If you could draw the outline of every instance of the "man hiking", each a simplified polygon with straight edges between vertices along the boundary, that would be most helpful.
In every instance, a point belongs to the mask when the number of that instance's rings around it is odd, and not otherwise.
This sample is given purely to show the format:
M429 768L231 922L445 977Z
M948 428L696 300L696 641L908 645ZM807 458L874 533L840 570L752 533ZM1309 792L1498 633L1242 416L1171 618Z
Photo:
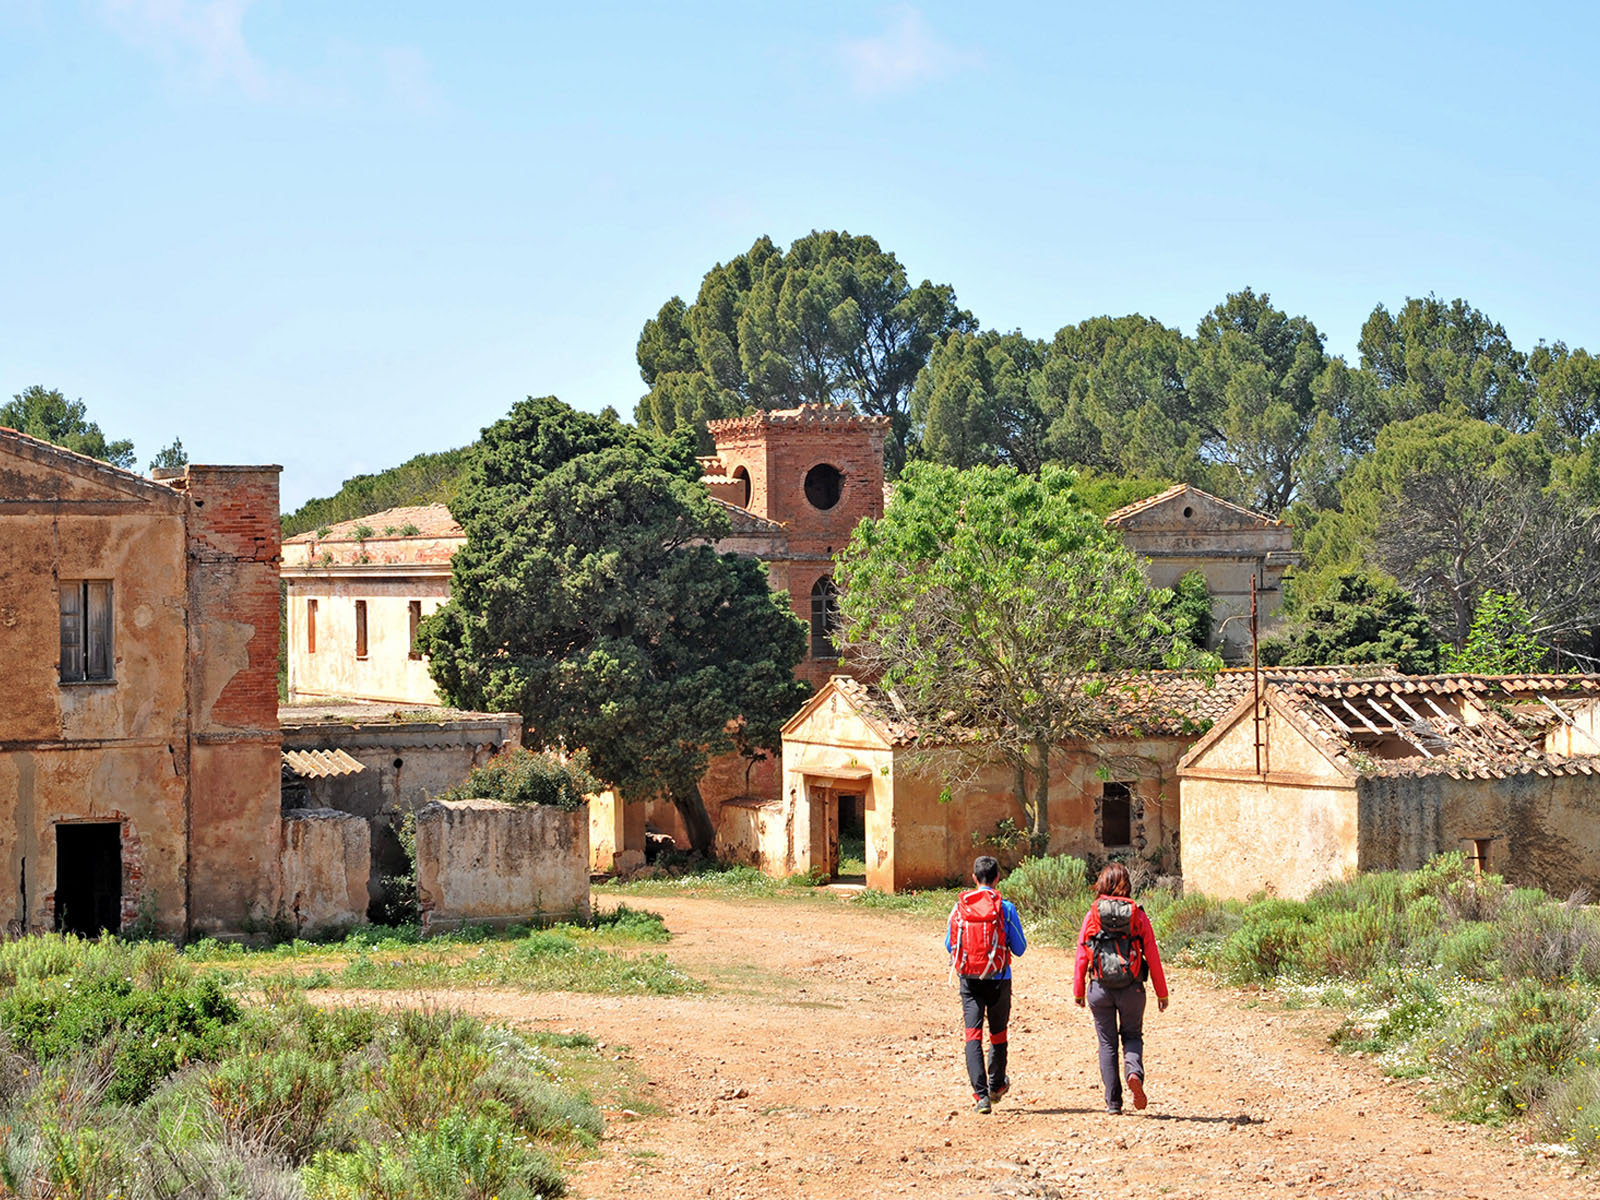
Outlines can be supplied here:
M975 888L960 895L948 921L945 948L952 956L952 972L958 976L964 1021L966 1063L977 1112L986 1115L1009 1089L1007 1073L1007 1035L1012 989L1010 959L1026 952L1026 940L1015 905L1002 899L996 887L1001 867L995 857L984 855L974 860L972 876ZM982 1038L985 1018L988 1022L990 1045L987 1069L984 1060Z

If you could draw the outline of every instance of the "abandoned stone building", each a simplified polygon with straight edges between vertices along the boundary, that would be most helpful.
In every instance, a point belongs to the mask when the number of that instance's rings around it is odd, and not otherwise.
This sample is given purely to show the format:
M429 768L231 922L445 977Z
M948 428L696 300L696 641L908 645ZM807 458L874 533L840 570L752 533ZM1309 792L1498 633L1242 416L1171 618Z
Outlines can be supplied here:
M278 636L278 467L191 466L153 481L6 429L0 429L0 658L7 665L0 697L0 926L13 931L59 928L87 933L119 928L145 915L171 933L237 931L255 914L271 914L279 903L280 749L276 707Z
M722 855L779 876L816 869L837 874L841 842L851 836L862 844L866 885L888 893L963 879L974 857L1006 823L1027 828L1009 767L998 762L974 772L958 755L923 743L914 723L896 709L892 695L844 675L832 679L783 727L782 792L773 799L743 799L724 804L718 842ZM1053 747L1049 795L1050 852L1087 856L1136 855L1175 871L1179 864L1181 818L1175 769L1179 760L1214 719L1230 711L1254 684L1250 670L1224 669L1212 682L1180 673L1158 672L1109 690L1102 699L1105 715L1090 738Z
M1434 854L1455 849L1518 885L1541 887L1558 895L1600 887L1600 743L1596 738L1600 675L1508 676L1396 676L1359 680L1272 680L1257 699L1247 693L1179 763L1185 886L1218 897L1241 897L1263 890L1294 899L1354 871L1415 869Z
M1251 652L1250 618L1253 586L1259 631L1264 637L1277 626L1284 573L1301 558L1292 548L1292 529L1286 523L1230 503L1185 483L1112 512L1105 522L1144 563L1152 586L1172 588L1190 571L1199 571L1205 578L1211 597L1213 628L1209 646L1230 663L1248 662Z

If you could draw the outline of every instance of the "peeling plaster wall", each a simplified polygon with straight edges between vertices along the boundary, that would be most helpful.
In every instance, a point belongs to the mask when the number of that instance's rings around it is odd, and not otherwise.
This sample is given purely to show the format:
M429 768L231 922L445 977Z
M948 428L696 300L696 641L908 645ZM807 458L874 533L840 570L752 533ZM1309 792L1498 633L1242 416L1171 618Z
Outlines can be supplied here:
M484 800L430 803L417 816L417 882L424 932L442 931L468 924L506 925L526 922L589 918L589 883L588 816L582 809L571 811L545 806L516 806Z
M422 617L429 615L449 598L449 574L421 575L409 578L304 575L290 577L287 595L288 676L290 700L333 697L435 706L441 702L425 659L411 659L409 604L420 601ZM359 599L367 603L367 658L356 658L355 603ZM317 600L315 652L309 649L307 600Z

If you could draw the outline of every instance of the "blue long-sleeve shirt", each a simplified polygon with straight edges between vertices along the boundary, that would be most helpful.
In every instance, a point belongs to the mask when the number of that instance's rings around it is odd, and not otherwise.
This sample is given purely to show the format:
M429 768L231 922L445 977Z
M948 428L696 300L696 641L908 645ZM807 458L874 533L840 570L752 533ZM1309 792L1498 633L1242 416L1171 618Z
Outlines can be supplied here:
M1012 957L1019 957L1026 952L1027 944L1018 912L1012 901L1002 899L1002 908L1005 924L1007 945ZM954 906L947 922L947 930L944 945L947 954L954 952L955 923L957 912ZM1011 980L1011 971L1009 965L994 978ZM992 891L997 889L985 888Z

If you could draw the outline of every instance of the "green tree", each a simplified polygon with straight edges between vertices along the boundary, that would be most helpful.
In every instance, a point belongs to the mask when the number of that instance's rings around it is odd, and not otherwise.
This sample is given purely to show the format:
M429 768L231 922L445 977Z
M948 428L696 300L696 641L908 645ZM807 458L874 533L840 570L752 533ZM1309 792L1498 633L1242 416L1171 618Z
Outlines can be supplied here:
M1366 573L1348 573L1337 576L1322 595L1304 606L1283 634L1261 640L1261 661L1270 666L1294 666L1369 663L1393 664L1407 674L1426 674L1439 670L1442 649L1424 612L1393 580Z
M1293 317L1272 306L1269 295L1248 289L1230 295L1200 322L1195 337L1184 343L1181 359L1185 383L1205 433L1201 452L1212 467L1213 487L1255 509L1277 515L1306 491L1327 486L1329 476L1339 473L1349 452L1363 448L1347 441L1364 422L1344 420L1366 395L1354 373L1324 352L1322 336L1306 317Z
M1213 631L1212 597L1204 574L1196 569L1183 575L1171 592L1171 599L1158 610L1162 619L1172 630L1175 637L1182 638L1195 652L1205 652Z
M905 470L883 519L861 522L838 562L845 636L855 659L882 678L918 723L922 744L968 755L972 762L1010 764L1033 844L1042 849L1049 841L1048 782L1053 745L1093 735L1104 723L1108 693L1134 684L1137 672L1154 666L1201 662L1157 615L1171 593L1150 590L1137 560L1073 492L1071 472L1049 465L1035 478L1006 467L955 468L915 462Z
M424 621L418 639L445 700L456 705L522 713L526 744L586 750L593 773L631 797L666 795L681 812L696 850L709 851L714 834L698 786L708 759L734 749L747 754L778 748L780 726L802 702L808 689L792 675L806 648L806 632L757 560L716 553L711 544L727 532L726 517L698 482L698 468L687 441L663 439L548 398L527 399L484 433L451 508L467 535L453 559L451 600Z
M1351 471L1343 486L1342 544L1399 581L1419 602L1443 640L1463 646L1481 598L1490 591L1516 596L1531 613L1535 635L1554 645L1600 625L1600 529L1593 503L1564 482L1543 439L1482 421L1432 413L1384 428L1373 451Z
M1373 373L1383 391L1387 421L1401 421L1431 413L1449 413L1495 423L1520 433L1532 427L1535 415L1525 356L1514 348L1503 327L1460 298L1447 302L1431 294L1424 298L1409 298L1395 315L1379 304L1362 327L1359 342L1362 365Z
M175 468L183 466L190 462L180 438L175 437L172 443L162 449L151 459L148 469L152 471L161 468Z
M1179 359L1185 338L1178 330L1137 314L1120 317L1096 317L1058 330L1050 347L1039 381L1040 404L1049 423L1048 452L1058 462L1107 472L1165 476L1199 484L1205 482L1199 449L1205 432L1182 376Z
M825 230L797 239L785 253L764 236L747 253L708 272L693 306L673 297L644 327L636 350L642 376L651 391L637 409L639 423L664 434L681 426L667 424L667 413L679 421L685 392L701 398L700 411L788 408L803 403L847 404L893 421L887 452L891 472L903 463L910 436L909 396L934 344L953 330L974 328L972 317L956 307L953 289L926 281L913 286L899 261L870 237ZM677 393L669 399L655 394L670 385ZM699 376L692 385L679 376Z
M923 458L959 468L977 465L1012 465L1023 471L1037 471L1044 461L1046 424L1034 394L1046 352L1044 344L1014 333L956 331L934 346L927 365L918 376L911 397L911 421Z
M1549 648L1541 644L1534 632L1532 620L1526 608L1517 597L1489 590L1480 599L1465 645L1451 656L1450 670L1459 672L1496 675L1535 672L1545 670L1551 654Z
M1600 432L1600 359L1581 348L1569 352L1565 344L1559 341L1549 345L1542 343L1529 355L1528 370L1536 385L1537 427L1547 443L1556 448L1578 450Z
M86 406L82 400L68 401L60 391L33 385L0 407L0 425L125 469L131 469L136 461L133 443L129 440L108 441L97 424L88 420Z

